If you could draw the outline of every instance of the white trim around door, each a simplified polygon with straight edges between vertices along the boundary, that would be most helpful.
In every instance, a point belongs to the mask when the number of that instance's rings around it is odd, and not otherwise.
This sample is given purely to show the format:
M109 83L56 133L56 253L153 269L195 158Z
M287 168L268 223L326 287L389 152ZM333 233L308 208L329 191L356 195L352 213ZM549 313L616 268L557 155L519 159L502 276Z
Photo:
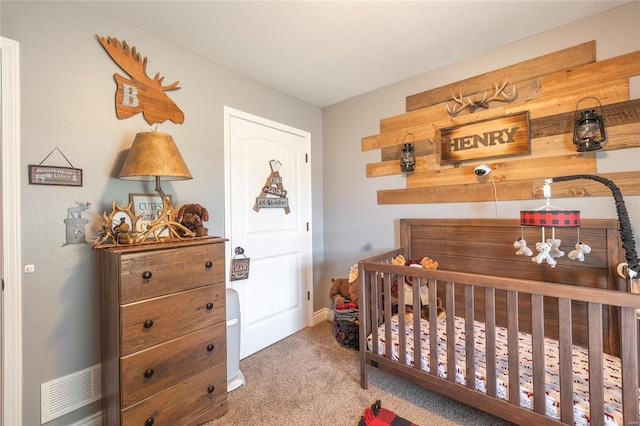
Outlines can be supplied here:
M0 96L2 104L2 211L1 236L3 294L2 321L2 410L1 423L5 426L22 425L22 322L21 297L22 293L21 274L21 217L20 194L20 111L19 48L18 42L0 37L2 67Z

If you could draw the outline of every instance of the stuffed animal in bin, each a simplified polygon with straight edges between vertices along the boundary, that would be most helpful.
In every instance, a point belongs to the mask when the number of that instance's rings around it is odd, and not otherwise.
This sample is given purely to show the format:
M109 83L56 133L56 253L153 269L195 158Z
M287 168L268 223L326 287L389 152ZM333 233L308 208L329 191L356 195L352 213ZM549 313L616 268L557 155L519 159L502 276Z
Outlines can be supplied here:
M350 269L349 278L342 278L332 279L332 285L330 289L330 298L334 303L334 307L346 309L347 308L358 308L358 265L356 262Z
M556 262L554 258L549 254L552 248L551 244L544 242L537 242L536 245L536 249L538 252L537 256L532 257L532 261L536 263L540 264L544 262L548 263L552 268L556 266Z
M177 222L183 225L190 230L194 232L196 237L207 236L208 234L208 229L204 227L203 222L209 220L209 214L206 208L205 208L199 204L186 204L180 208L177 218Z
M573 260L584 261L585 257L585 254L587 254L591 252L591 247L586 244L582 242L579 242L575 244L575 250L570 251L568 255L568 258Z

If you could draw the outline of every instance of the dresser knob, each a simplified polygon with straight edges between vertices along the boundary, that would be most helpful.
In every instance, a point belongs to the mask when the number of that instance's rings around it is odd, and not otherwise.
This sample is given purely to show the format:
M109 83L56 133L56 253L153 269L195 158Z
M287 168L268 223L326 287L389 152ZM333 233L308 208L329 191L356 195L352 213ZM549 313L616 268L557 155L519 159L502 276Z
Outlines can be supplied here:
M209 269L213 267L213 262L211 261L207 261L205 265L207 269Z
M151 418L148 418L145 422L145 426L152 426L154 423L154 419L150 417Z
M214 350L214 346L213 344L209 344L207 347L207 351L212 352Z
M213 393L215 390L215 386L211 385L210 385L207 390L209 394L210 393Z
M152 320L147 320L144 324L144 328L148 328L147 329L152 327L154 323L153 322Z
M214 306L213 303L210 302L206 304L206 309L209 310L213 309Z
M146 378L149 378L153 376L154 372L154 370L152 369L147 369L144 374L145 379Z
M152 275L153 274L149 271L144 271L142 275L143 279L147 280L151 279Z

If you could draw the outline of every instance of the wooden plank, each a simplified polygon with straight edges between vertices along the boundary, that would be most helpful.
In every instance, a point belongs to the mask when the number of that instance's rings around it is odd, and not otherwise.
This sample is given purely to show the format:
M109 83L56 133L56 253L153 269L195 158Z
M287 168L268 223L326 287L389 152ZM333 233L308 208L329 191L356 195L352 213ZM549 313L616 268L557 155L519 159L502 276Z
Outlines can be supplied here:
M471 184L425 187L401 189L382 190L378 190L377 195L377 200L378 204L414 204L427 203L460 202L490 201L494 200L494 190L491 184L483 183L485 184ZM496 189L499 194L508 194L510 200L525 199L531 199L531 184L530 180L523 181L496 182Z
M406 111L413 111L451 99L452 93L469 92L481 93L486 90L491 90L495 83L501 83L505 80L509 80L511 84L543 75L594 62L596 61L596 44L594 40L585 43L522 62L447 85L406 97Z
M493 186L487 183L469 184L382 190L377 191L377 204L408 204L458 202L494 201L495 197ZM543 179L495 182L499 200L522 200L534 198L544 198L542 192ZM611 196L610 189L597 182L586 180L553 183L552 188L553 197L564 198L582 196ZM617 184L624 195L640 195L640 171L598 174L612 180Z
M531 138L542 137L568 133L572 135L575 120L578 118L576 111L569 112L541 117L531 120ZM602 106L602 114L606 132L612 127L635 123L640 123L640 99L636 99ZM595 107L597 113L600 114L598 110L597 103L593 102L589 103L585 102L580 105L581 110Z
M613 125L609 123L620 121L615 119L611 120L608 114L605 119L605 124L607 139L603 144L602 151L606 151L640 147L640 116L638 121L626 124ZM546 157L560 155L570 155L576 152L572 133L566 133L535 137L532 134L531 145L533 157ZM420 157L437 156L435 142L431 141L421 141L415 145L416 162L420 162ZM401 145L381 148L381 162L392 161L398 166L401 152ZM425 170L433 170L447 166L439 164L438 158L422 158ZM535 121L532 121L532 132L538 129L540 135L555 131L553 128L554 124L550 123L548 128L542 129L535 127ZM366 166L371 169L370 177L377 176L375 171L378 163L373 163ZM424 169L417 163L417 170ZM561 124L570 127L567 123ZM389 174L398 174L393 172Z
M602 196L611 196L611 190L606 186L601 183L588 179L581 179L569 181L555 182L551 184L552 196L556 198L575 197ZM598 176L606 178L614 182L618 187L623 195L636 195L640 194L640 171L630 171L626 172L618 172L602 174L598 174ZM544 198L543 191L544 179L532 179L533 195L534 198ZM567 176L572 174L563 172L553 174L556 176Z
M584 90L592 85L601 83L607 81L619 79L627 79L630 77L640 75L640 51L636 51L630 53L589 64L580 66L570 69L541 77L542 84L543 96L547 96L581 88Z
M528 110L531 120L551 115L575 112L576 104L586 96L598 97L603 105L629 101L629 84L628 79L619 79L588 87L588 91L583 88L577 89L552 97L543 97L523 102L518 102L455 117L449 117L435 121L425 114L418 112L407 114L407 117L399 116L403 126L399 129L388 131L383 130L380 134L361 138L361 147L363 151L367 151L397 144L401 144L407 132L412 133L417 141L437 138L439 129L472 123L478 121L500 117Z
M547 177L555 175L559 169L566 175L592 173L597 173L597 163L595 155L583 155L574 153L573 155L542 158L531 158L515 161L492 163L492 167L496 167L489 176L478 177L474 172L476 164L432 171L418 171L408 176L406 184L408 189L427 186L436 186L481 183L489 184L493 181L501 182L539 177Z

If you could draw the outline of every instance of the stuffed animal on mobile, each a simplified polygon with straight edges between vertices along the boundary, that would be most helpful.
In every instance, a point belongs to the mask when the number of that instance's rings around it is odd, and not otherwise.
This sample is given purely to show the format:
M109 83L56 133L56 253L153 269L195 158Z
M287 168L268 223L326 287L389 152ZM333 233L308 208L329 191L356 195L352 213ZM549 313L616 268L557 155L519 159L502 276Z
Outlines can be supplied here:
M552 268L556 266L556 262L550 254L551 248L552 248L551 244L544 242L537 242L536 245L536 249L538 252L537 256L532 257L532 261L536 263L540 264L544 262L548 263Z
M569 252L568 257L568 258L573 260L577 260L581 262L585 260L585 254L587 254L591 252L591 247L586 244L582 242L579 242L574 245L575 249Z
M550 238L552 239L547 239L546 242L551 245L551 249L549 253L550 256L554 258L558 257L562 257L566 254L558 248L561 246L561 241L560 239Z
M531 256L533 255L533 251L528 247L527 248L527 243L525 239L521 237L519 237L513 244L514 248L518 249L517 250L515 254L521 256L521 255L526 256Z

